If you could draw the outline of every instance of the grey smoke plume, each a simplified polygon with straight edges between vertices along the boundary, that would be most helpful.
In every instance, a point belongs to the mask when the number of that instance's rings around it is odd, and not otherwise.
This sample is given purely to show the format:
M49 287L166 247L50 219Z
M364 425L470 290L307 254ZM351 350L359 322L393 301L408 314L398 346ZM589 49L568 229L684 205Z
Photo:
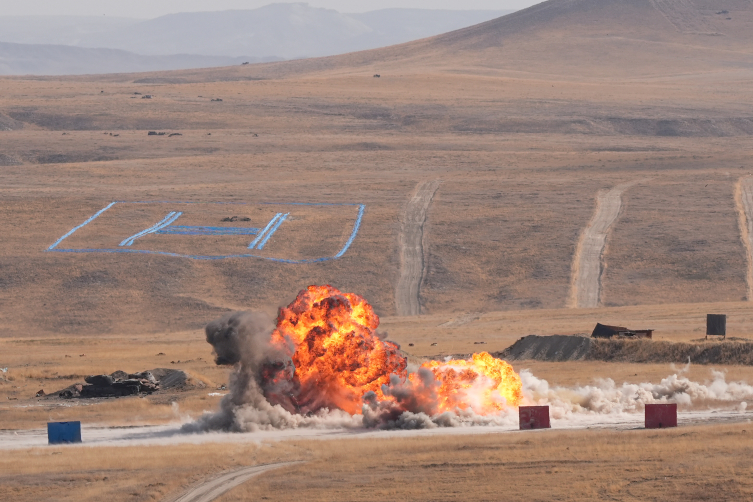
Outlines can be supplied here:
M279 404L272 404L264 394L280 395L286 392L286 388L274 388L268 376L269 372L292 371L292 363L288 355L270 343L270 335L274 327L272 320L268 315L257 312L236 312L225 316L208 324L205 329L207 342L213 346L216 364L221 365L233 365L229 380L229 394L222 399L219 412L205 413L198 421L182 426L185 432L195 432L217 430L239 432L251 432L259 430L294 428L303 426L337 428L359 426L361 420L338 410L305 416L289 412Z

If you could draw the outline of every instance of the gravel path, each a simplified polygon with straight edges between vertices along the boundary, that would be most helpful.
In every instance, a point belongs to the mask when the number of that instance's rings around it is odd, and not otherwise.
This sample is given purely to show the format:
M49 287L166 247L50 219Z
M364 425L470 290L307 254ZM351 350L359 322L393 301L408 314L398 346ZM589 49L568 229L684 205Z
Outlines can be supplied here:
M176 499L170 499L174 502L210 502L218 498L231 489L244 483L250 479L267 471L299 463L300 462L284 462L279 463L247 467L228 472L218 477L204 483L191 489Z
M746 252L747 272L746 276L747 282L747 297L748 301L753 301L753 177L748 176L740 179L737 184L735 193L741 236Z
M420 314L419 293L424 270L423 228L429 206L441 182L437 180L418 183L412 198L408 204L403 220L400 236L400 275L396 290L396 304L398 316L414 316Z
M569 306L575 308L594 308L599 305L601 294L601 278L603 270L602 260L608 233L611 227L618 217L622 206L622 193L639 181L633 181L618 185L606 192L600 192L597 198L597 204L593 217L583 232L577 247L572 269L572 280Z

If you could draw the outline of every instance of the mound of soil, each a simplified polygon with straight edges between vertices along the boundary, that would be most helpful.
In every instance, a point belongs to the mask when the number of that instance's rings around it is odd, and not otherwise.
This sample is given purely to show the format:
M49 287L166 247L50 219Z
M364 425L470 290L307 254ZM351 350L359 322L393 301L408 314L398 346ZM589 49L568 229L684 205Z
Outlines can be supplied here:
M569 336L563 335L543 336L531 335L522 338L502 352L493 354L497 358L508 360L532 360L561 362L566 361L583 360L590 352L594 339L583 336Z
M744 365L753 365L753 343L732 341L697 343L677 343L664 341L615 339L595 339L583 336L567 336L563 335L545 336L530 335L522 338L502 352L494 353L495 357L509 361L526 360L551 361L555 362L585 360L613 362L646 363L678 363Z

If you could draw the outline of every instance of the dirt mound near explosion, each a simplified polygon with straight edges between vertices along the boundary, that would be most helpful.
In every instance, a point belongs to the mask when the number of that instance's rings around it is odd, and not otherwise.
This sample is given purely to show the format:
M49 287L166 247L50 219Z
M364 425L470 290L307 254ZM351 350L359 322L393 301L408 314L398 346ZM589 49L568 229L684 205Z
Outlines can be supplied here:
M530 335L522 338L503 351L492 354L496 357L509 361L532 360L557 362L585 360L596 361L638 363L678 363L744 365L753 365L753 343L732 341L692 343L677 343L662 341L640 340L598 340L583 336L567 336L563 335L545 336Z
M581 360L585 359L591 349L593 339L582 336L568 336L564 335L542 336L532 335L523 338L504 351L493 355L502 359L511 360L530 360L553 361L557 362Z

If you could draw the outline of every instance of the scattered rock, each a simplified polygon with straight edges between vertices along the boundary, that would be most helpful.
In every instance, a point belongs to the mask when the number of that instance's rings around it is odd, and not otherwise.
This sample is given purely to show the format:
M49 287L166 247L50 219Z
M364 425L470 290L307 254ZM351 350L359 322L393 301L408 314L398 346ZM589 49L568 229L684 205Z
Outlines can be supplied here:
M412 343L407 344L411 347L412 347L415 345Z
M162 136L166 135L166 132L149 131L148 134L148 136Z
M44 390L42 389L36 393L35 397L44 397L46 394Z
M221 102L224 101L220 98L212 98L211 101L214 102Z
M178 136L182 136L182 133L170 133L168 137Z
M143 95L141 99L152 99L152 95L146 94L148 95Z
M435 342L431 344L431 346L435 346L439 345Z

